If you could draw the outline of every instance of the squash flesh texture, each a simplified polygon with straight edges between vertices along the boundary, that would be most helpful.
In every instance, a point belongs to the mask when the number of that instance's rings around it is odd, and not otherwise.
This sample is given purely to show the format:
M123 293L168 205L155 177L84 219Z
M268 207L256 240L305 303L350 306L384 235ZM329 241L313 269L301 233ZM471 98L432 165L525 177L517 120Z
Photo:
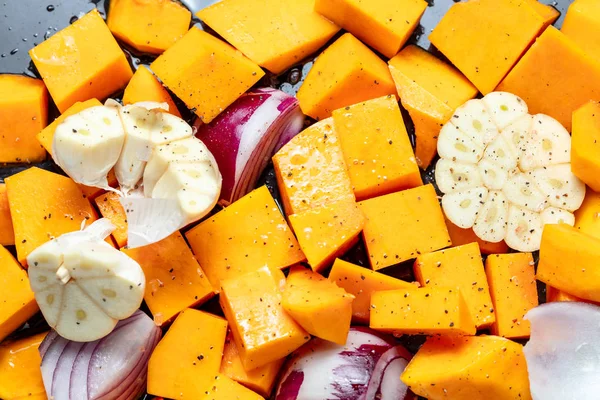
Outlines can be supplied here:
M263 397L224 375L220 374L215 376L210 387L199 400L228 400L232 399L243 400L264 400Z
M3 182L0 186L0 245L4 246L15 245L14 231L10 211L7 193L6 186Z
M542 29L542 31L552 24L557 20L560 15L559 11L550 5L545 4L537 0L525 0L525 3L530 6L541 16L544 21L544 26Z
M41 358L37 349L48 332L43 332L23 339L3 342L0 346L0 396L4 399L13 400L22 398L33 399L46 399L45 391L40 370Z
M588 102L574 112L572 120L572 142L571 165L574 174L587 184L593 191L600 191L600 143L597 142L600 137L600 104L595 102Z
M127 222L125 210L119 201L119 195L113 192L108 192L95 199L95 202L102 217L108 219L115 226L115 230L112 232L112 236L119 248L124 247L127 243Z
M582 49L587 53L587 55L600 61L600 8L597 2L593 0L576 0L570 4L560 31L568 37Z
M125 89L122 100L124 105L128 105L140 102L150 101L160 103L167 103L169 108L168 112L178 117L182 117L171 96L153 74L146 67L140 67L135 72Z
M575 223L574 227L581 232L600 239L600 194L588 189L584 200L580 208L574 213L575 217Z

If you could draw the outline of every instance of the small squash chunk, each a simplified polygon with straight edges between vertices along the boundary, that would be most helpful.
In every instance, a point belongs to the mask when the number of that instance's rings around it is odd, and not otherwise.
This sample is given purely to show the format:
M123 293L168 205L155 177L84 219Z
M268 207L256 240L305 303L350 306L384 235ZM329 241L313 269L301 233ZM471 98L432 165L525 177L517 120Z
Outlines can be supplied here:
M5 246L14 245L15 243L14 233L11 215L9 206L7 193L5 184L1 183L0 186L0 245Z
M328 278L348 293L354 295L355 297L352 303L352 321L359 323L368 324L370 319L370 312L371 296L373 292L378 291L398 289L413 288L415 285L375 271L338 259L336 259L330 272Z
M226 40L259 65L276 74L280 73L314 53L339 31L339 27L313 10L315 0L263 0L260 4L260 12L257 12L257 3L249 0L224 0L201 10L196 15Z
M474 232L472 228L464 229L457 226L447 219L445 221L453 246L459 246L475 242L479 245L480 250L482 254L500 254L507 253L509 249L505 242L501 241L496 243L486 241L479 238Z
M176 1L170 0L111 0L107 21L108 26L114 36L140 52L154 54L160 54L172 45L188 31L191 20L191 14L189 10Z
M524 2L534 9L542 18L544 21L544 25L542 30L553 24L557 20L560 15L559 11L550 5L545 4L537 0L525 0Z
M119 200L120 199L119 195L113 192L108 192L95 199L95 202L101 215L112 222L116 229L112 232L112 236L119 248L126 246L127 242L127 217L124 209Z
M391 94L396 95L396 90L391 75L384 62L366 46L349 33L346 33L320 54L299 90L297 95L302 111L306 114L316 119L324 119L330 117L333 110L374 98Z
M570 39L551 25L537 40L499 86L497 90L510 92L522 98L528 104L530 114L541 113L546 114L558 120L567 130L571 132L572 118L572 113L578 108L591 99L600 99L600 64L590 58Z
M290 215L289 220L292 228L296 234L301 249L307 257L309 264L314 271L320 271L326 267L330 266L334 259L344 253L356 243L365 223L365 217L355 202L343 201L305 211L299 214Z
M449 335L475 335L476 327L460 289L456 288L429 287L421 288L415 287L404 289L373 292L371 299L371 306L370 327L380 331L412 335L419 334L436 335L440 334Z
M341 345L345 345L351 322L353 295L347 293L333 282L328 280L318 273L307 269L301 266L296 266L291 268L287 278L282 298L282 305L286 312L303 328L312 335Z
M416 394L431 400L505 400L510 399L531 400L526 362L521 345L504 338L493 336L457 336L453 337L430 337L412 359L401 376L401 380Z
M433 186L429 184L411 189L386 195L360 202L359 206L366 218L363 234L372 269L377 270L414 258L419 254L434 251L452 245L444 221L444 217Z
M161 103L167 103L169 108L168 112L176 116L181 117L178 109L169 93L167 91L152 73L145 66L140 66L136 71L125 89L123 96L123 104L128 105L140 102L151 101Z
M575 228L579 231L597 238L600 239L600 194L591 190L587 190L584 200L580 208L574 212L575 218Z
M34 295L30 288L29 281L26 273L12 256L6 248L0 246L0 284L3 289L0 293L0 341L1 341L22 325L37 312L39 311Z
M515 253L513 254L501 254L490 255L486 260L486 265L485 269L496 316L496 320L491 329L493 334L511 339L528 338L530 334L530 322L522 318L531 309L538 306L538 297L532 253Z
M388 58L393 57L409 38L414 30L419 24L420 19L427 7L427 2L423 0L372 0L368 1L354 0L315 0L315 10L354 35L363 42L372 47Z
M199 400L265 400L262 396L256 393L224 375L218 373L214 378L207 389Z
M429 36L430 41L485 95L493 91L507 74L538 35L544 25L542 17L522 0L470 0L466 2L454 4Z
M301 132L277 152L273 159L278 185L286 214L298 214L313 208L317 208L340 201L354 201L355 198L337 134L333 126L333 119L329 118L318 122Z
M565 224L549 224L544 227L541 244L539 262L537 272L537 279L557 289L578 297L600 303L600 267L598 263L600 256L600 239L580 232L575 228Z
M182 236L178 231L166 238L147 246L131 249L124 249L123 252L139 263L143 270L146 278L146 288L144 299L154 318L155 323L159 326L173 319L178 313L187 308L201 305L206 301L214 296L214 290Z
M600 60L600 4L595 0L576 0L570 5L561 29L562 32L585 51L589 56Z
M449 120L456 108L460 106L477 95L478 91L461 73L450 65L440 60L428 52L410 44L388 62L390 71L394 81L403 106L409 112L415 128L416 140L416 159L419 166L424 169L428 167L437 153L437 139L442 126Z
M595 191L600 191L600 144L598 141L600 138L600 103L590 101L579 108L573 113L572 124L571 169L575 175Z
M280 270L264 267L247 274L221 281L220 304L229 323L243 365L246 370L251 370L268 364L285 357L310 339L310 335L287 314L281 304L282 300L281 290L285 284L285 277Z
M5 179L8 198L14 230L17 254L20 263L26 267L26 259L30 252L46 242L65 233L81 230L82 221L88 224L96 220L97 216L89 201L77 184L67 177L34 167L21 172Z
M194 253L214 288L219 289L221 280L237 277L265 266L273 268L284 268L306 260L297 241L266 186L262 186L240 199L187 232L186 237Z
M123 88L132 76L131 68L124 54L96 8L87 14L32 49L29 53L60 112L64 112L76 102L95 98L103 100L113 93Z
M40 369L41 359L38 348L48 332L45 332L18 340L10 341L6 341L0 344L0 398L9 400L22 399L31 399L37 397L45 399L45 390Z
M582 299L578 297L557 289L549 285L546 285L546 302L580 302L595 303L590 301Z
M259 67L227 44L196 27L192 27L186 34L151 64L150 68L164 84L190 108L194 110L203 123L209 123L219 114L258 81L265 74Z
M149 394L174 399L185 399L194 400L201 399L205 392L212 387L213 381L219 370L227 331L227 321L217 316L190 308L181 312L165 335L154 350L150 358L148 366L148 380L147 389Z
M396 97L389 95L333 111L333 118L352 185L357 199L362 200L422 185L422 180Z

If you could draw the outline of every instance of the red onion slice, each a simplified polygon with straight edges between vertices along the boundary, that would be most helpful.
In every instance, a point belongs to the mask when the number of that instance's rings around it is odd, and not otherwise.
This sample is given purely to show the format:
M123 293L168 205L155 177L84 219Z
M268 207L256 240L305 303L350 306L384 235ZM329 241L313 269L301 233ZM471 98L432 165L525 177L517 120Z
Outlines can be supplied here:
M81 349L75 360L70 377L70 395L71 399L88 399L88 393L87 386L88 382L88 373L79 373L79 371L88 371L90 360L96 349L99 344L99 341L86 343Z
M388 397L391 400L403 399L408 389L400 379L400 376L408 362L413 356L402 346L395 346L381 355L371 375L365 395L362 399L367 400L374 400L379 392L381 395L381 400L387 400L383 393L403 393L402 397ZM403 366L399 373L394 377L392 376L402 364ZM397 361L399 360L404 361L403 363ZM383 387L385 381L385 391Z
M86 343L69 341L65 347L59 359L53 374L52 391L52 396L56 399L68 399L70 396L70 384L71 374L76 358L82 348Z
M389 363L385 370L379 391L381 395L380 400L393 400L404 399L408 392L408 387L401 381L400 377L408 364L408 360L404 358L398 358Z

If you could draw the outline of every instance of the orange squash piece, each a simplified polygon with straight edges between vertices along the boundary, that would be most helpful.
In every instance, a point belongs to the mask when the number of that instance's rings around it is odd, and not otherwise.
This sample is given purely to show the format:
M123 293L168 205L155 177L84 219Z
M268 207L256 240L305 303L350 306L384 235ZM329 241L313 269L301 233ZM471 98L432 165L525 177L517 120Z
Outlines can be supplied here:
M125 210L119 201L119 195L113 192L108 192L94 199L98 209L103 218L106 218L112 222L116 229L112 232L112 236L119 248L126 246L127 242L127 232L128 228Z
M186 233L186 237L194 253L214 288L219 289L221 280L237 277L265 266L273 268L284 268L305 260L304 255L266 186L262 186L201 223Z
M600 60L600 4L594 0L576 0L570 4L560 31L582 48L589 56Z
M40 367L41 359L38 349L47 332L38 334L17 340L7 341L0 344L0 398L9 400L38 398L41 399L46 399L46 394L42 379Z
M287 215L298 214L313 208L317 208L340 201L354 201L355 198L344 160L338 136L333 126L333 119L329 118L318 122L301 132L277 152L273 159L278 185L285 211Z
M426 169L430 164L437 153L437 139L441 128L450 118L458 107L476 96L478 91L458 70L417 46L409 45L388 62L390 71L403 106L409 112L415 128L416 140L416 148L415 152L417 163L421 168Z
M363 212L366 218L363 234L372 269L377 270L417 257L419 254L434 251L452 245L444 221L444 217L433 186L429 184L423 186L370 199L359 203L359 207Z
M297 94L301 109L306 114L318 120L330 117L333 110L374 98L391 94L396 95L396 90L392 78L384 62L366 46L348 32L337 40L319 55Z
M499 254L508 253L509 249L505 242L501 241L496 243L485 241L479 238L474 232L472 228L464 229L457 226L447 219L445 221L453 246L460 246L475 242L479 245L480 250L482 254Z
M168 112L176 116L181 117L181 115L171 96L153 74L145 66L140 66L136 71L125 89L123 96L123 104L127 105L139 102L152 101L162 103L167 103L169 108Z
M263 397L233 380L222 374L214 375L214 379L209 386L208 390L205 391L203 395L199 400L233 400L231 399L240 400L264 400Z
M524 2L530 6L541 16L544 21L544 27L541 29L545 29L548 26L553 24L557 20L560 15L559 11L550 5L545 4L537 0L525 0Z
M579 231L597 238L600 239L600 193L598 193L588 189L583 202L580 208L574 212L575 218L575 228Z
M429 36L430 41L485 95L494 90L536 38L544 25L542 17L522 0L470 0L466 2L454 4Z
M132 76L131 68L123 52L110 32L103 19L96 8L86 15L30 50L30 55L60 112L64 111L77 102L95 98L103 100L113 93L123 88Z
M14 230L17 254L20 263L26 267L26 259L30 252L46 242L65 233L80 230L82 222L87 221L86 224L93 222L97 216L89 201L82 193L78 185L69 178L34 167L9 177L5 179L7 190L8 198Z
M6 246L15 244L14 232L13 227L8 200L6 185L0 182L0 245Z
M209 123L222 111L257 82L264 74L262 69L227 44L196 27L192 27L186 34L151 64L150 68L166 86L190 108L194 110L203 123Z
M45 157L44 150L35 139L35 135L47 125L48 97L44 83L40 80L18 75L0 74L0 163L33 163L42 161Z
M590 301L582 299L578 297L557 289L549 285L546 285L546 302L582 302L595 303Z
M600 139L600 103L590 101L579 108L573 113L572 122L571 168L575 175L595 191L600 191L600 144L597 139Z
M264 0L259 4L260 12L257 12L257 3L247 0L224 0L203 9L196 14L199 18L226 40L259 65L276 74L280 73L314 53L338 32L340 28L313 10L316 0Z
M333 116L336 131L338 135L346 164L355 195L358 200L363 200L397 191L423 185L420 173L396 98L391 95L383 97L335 110Z
M310 339L310 335L288 315L282 306L282 290L286 278L280 270L264 267L250 273L221 281L220 304L229 323L243 365L246 370L251 370L268 364L285 357Z

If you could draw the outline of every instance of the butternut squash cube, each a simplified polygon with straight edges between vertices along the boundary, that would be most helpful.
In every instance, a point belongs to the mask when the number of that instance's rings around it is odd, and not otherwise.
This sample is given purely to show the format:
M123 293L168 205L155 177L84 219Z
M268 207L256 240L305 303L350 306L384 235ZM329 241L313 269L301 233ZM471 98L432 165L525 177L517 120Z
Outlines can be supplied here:
M40 367L41 359L38 348L48 332L45 332L21 339L3 342L0 346L0 398L9 400L24 399L31 399L38 395L40 399L46 399L46 394L42 379Z
M352 185L357 199L362 200L422 185L420 173L396 98L391 95L382 97L333 111L333 118Z
M315 0L315 10L354 35L363 42L372 47L388 58L393 57L405 43L419 24L420 19L427 7L427 2L423 0L372 0L368 1L354 0Z
M211 388L215 377L219 371L227 329L227 321L215 315L192 309L188 309L181 312L165 335L154 350L150 358L148 366L148 380L147 389L149 394L166 398L195 400L203 398L205 392Z
M10 209L14 230L17 254L20 263L26 267L26 259L30 252L46 242L65 233L80 230L82 222L90 223L96 220L97 216L88 199L81 191L78 185L69 178L34 167L26 170L5 179Z
M5 184L1 183L0 186L0 245L5 246L14 245L15 243L14 233L11 215L9 206L7 193Z
M317 208L341 201L354 201L355 198L344 160L338 136L333 126L333 119L329 118L318 122L301 132L277 152L273 159L278 185L285 211L287 215L298 214L313 208Z
M493 336L458 336L453 337L430 337L414 356L401 376L401 380L416 394L432 400L450 399L455 400L501 400L512 399L531 400L526 362L521 345L504 338Z
M133 249L124 249L123 252L138 262L143 269L146 279L146 288L144 299L154 318L155 323L159 326L171 320L184 309L199 306L215 295L214 290L182 236L178 231L162 240L150 245Z
M152 63L150 67L162 82L190 108L194 110L203 123L209 123L219 114L258 81L265 74L259 67L227 44L196 27L192 27L186 34Z
M567 12L561 30L562 34L563 33L579 46L591 57L600 60L600 4L594 0L577 0L571 3Z
M575 228L579 231L597 238L600 239L600 194L591 190L587 190L584 200L580 208L574 212L575 218Z
M171 96L153 74L145 66L140 66L136 71L125 89L123 96L123 104L127 105L139 102L147 101L151 101L168 104L169 108L168 112L176 116L181 117L181 115Z
M247 0L225 0L200 10L196 15L226 40L259 65L276 74L282 73L288 68L304 59L318 50L339 31L339 27L313 10L315 0L263 0L260 4L260 12L257 12L257 3Z
M39 309L33 293L30 288L29 281L26 273L5 247L0 246L0 283L3 289L0 293L0 341L1 341L31 318Z
M348 293L356 296L352 302L352 321L360 323L369 323L370 315L371 296L373 292L387 290L413 288L413 284L354 264L338 259L336 259L330 272L328 278Z
M522 98L528 104L530 114L543 113L549 115L558 120L567 130L571 131L572 120L572 113L578 108L590 100L600 98L600 64L590 58L570 39L551 25L537 40L499 86L496 90L512 92Z
M112 236L119 248L126 246L127 242L127 232L128 228L127 223L127 217L124 209L119 200L120 199L119 195L113 192L108 192L94 199L98 209L103 218L106 218L112 222L116 229L112 232Z
M600 191L600 143L597 142L600 137L600 103L590 101L579 108L573 113L572 124L571 169L575 175L595 191Z
M417 257L419 254L434 251L452 245L444 221L444 217L433 186L429 184L423 186L370 199L359 203L359 207L363 212L366 218L363 234L372 269L377 270Z
M301 249L306 256L311 267L315 271L320 271L331 264L336 257L344 253L356 243L365 223L365 217L355 202L344 201L305 211L299 214L290 215L289 220L292 228L296 234Z
M75 103L95 98L102 100L124 87L132 76L131 68L124 54L96 8L86 15L30 50L30 55L60 112L62 113Z
M107 21L108 26L114 36L140 52L154 54L160 54L172 45L188 31L191 20L191 14L189 10L176 1L168 0L111 0Z
M284 268L306 260L297 241L266 186L262 186L240 199L187 232L186 237L192 249L213 287L218 290L221 280L238 277L265 266L273 268Z
M221 374L215 375L214 379L203 395L199 400L229 400L233 399L240 400L264 400L263 397L226 376Z
M557 289L549 285L546 285L546 302L585 302L594 304L594 302L588 300L582 299L578 297Z
M501 241L496 243L486 241L479 238L474 232L472 228L464 229L457 226L447 219L445 221L453 246L459 246L475 242L479 245L480 250L482 254L498 254L507 253L509 249L505 242Z
M493 91L507 74L538 35L544 25L542 17L522 0L470 0L466 2L454 4L429 36L430 41L485 95Z
M371 301L370 327L380 331L411 335L418 334L436 335L440 334L449 335L472 335L476 334L476 328L466 303L459 288L426 287L422 288L415 287L406 289L377 291L372 294Z
M48 99L46 88L41 80L18 75L0 74L0 163L36 163L45 159L45 151L35 139L35 135L47 125Z
M557 20L560 15L559 11L550 5L545 4L537 0L525 0L525 3L532 7L542 18L544 21L544 25L543 30L547 28L547 26L551 25Z
M303 328L312 335L342 345L346 343L352 316L352 303L355 296L347 293L333 282L328 280L318 273L307 269L301 266L291 267L287 278L282 300L282 305L286 312Z
M297 94L301 109L306 114L318 120L330 117L333 110L374 98L391 94L396 95L396 90L392 78L384 62L366 46L348 32L337 40L319 55Z
M416 159L419 166L424 169L428 167L437 153L437 139L442 126L450 119L456 108L477 95L478 91L458 70L417 46L409 45L388 62L390 71L403 106L409 112L415 128L416 140Z
M249 371L268 364L285 357L310 339L310 335L286 313L281 304L282 300L281 290L285 284L285 277L281 271L276 269L270 269L266 266L247 274L221 281L220 304L229 323L244 368Z
M485 328L495 322L495 313L480 251L477 243L468 244L418 256L414 264L414 272L416 278L423 287L452 287L459 288L477 328Z

